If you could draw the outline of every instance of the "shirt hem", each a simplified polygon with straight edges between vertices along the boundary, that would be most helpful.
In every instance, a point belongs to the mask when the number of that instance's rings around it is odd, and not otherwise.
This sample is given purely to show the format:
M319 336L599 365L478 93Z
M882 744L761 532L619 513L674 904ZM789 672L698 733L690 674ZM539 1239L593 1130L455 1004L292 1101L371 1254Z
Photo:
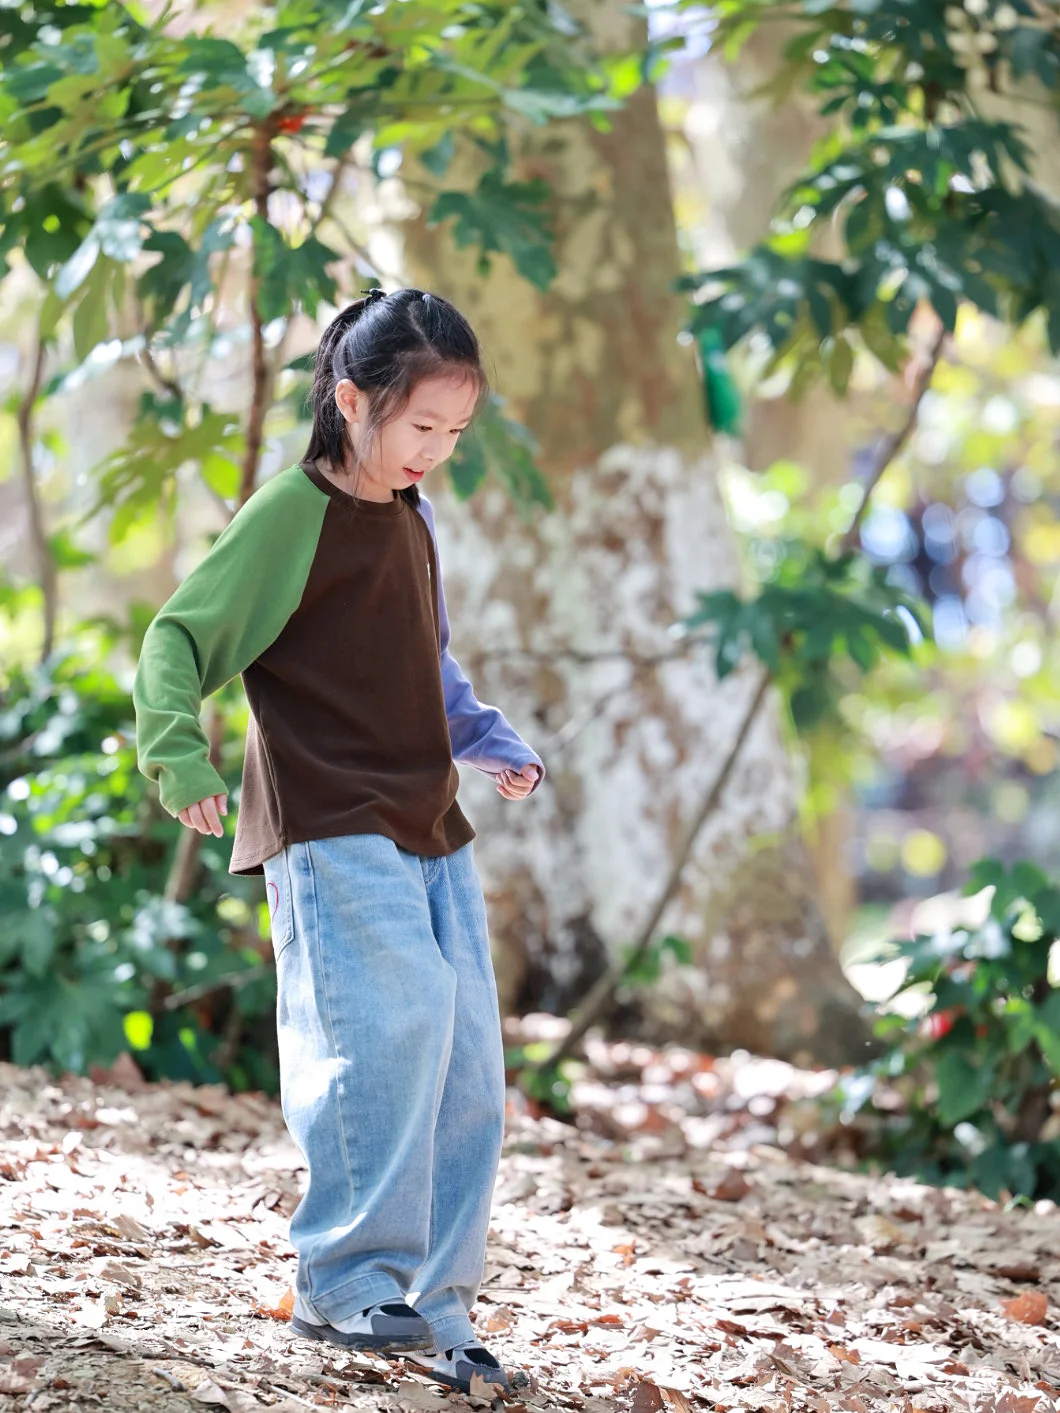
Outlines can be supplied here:
M444 845L424 847L425 840L416 841L394 829L381 819L363 819L359 821L339 820L330 825L316 827L308 834L296 832L282 841L275 841L237 851L234 847L228 870L229 874L235 876L259 876L264 874L263 863L293 843L308 842L318 839L341 837L350 834L382 834L407 851L425 857L444 857L456 852L477 837L476 831L460 810L451 822L442 821L441 828L444 835Z

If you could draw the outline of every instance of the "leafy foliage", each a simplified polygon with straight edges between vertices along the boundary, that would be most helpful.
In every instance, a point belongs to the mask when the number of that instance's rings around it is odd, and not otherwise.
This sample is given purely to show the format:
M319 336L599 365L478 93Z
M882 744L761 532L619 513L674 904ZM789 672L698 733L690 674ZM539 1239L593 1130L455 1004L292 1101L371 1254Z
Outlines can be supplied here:
M57 655L50 669L14 673L0 700L0 907L5 921L0 941L0 1036L5 1054L20 1065L40 1063L75 1072L110 1063L130 1048L145 1074L276 1090L276 1059L262 1043L257 1018L271 1013L276 989L269 957L267 909L252 896L253 884L227 875L227 841L206 840L199 856L197 885L186 903L166 896L166 881L181 826L158 807L136 765L128 691L84 652Z
M527 428L504 414L506 400L494 393L466 436L462 438L449 462L450 475L457 494L461 499L467 499L490 473L494 474L508 489L521 515L528 519L532 505L553 508L553 497L537 463L538 444Z
M505 1048L505 1067L510 1079L515 1081L523 1092L549 1112L561 1118L570 1117L573 1113L570 1097L573 1064L565 1061L556 1064L542 1065L554 1048L551 1042L542 1040Z
M841 393L850 373L853 331L889 367L896 366L913 311L922 303L930 305L951 332L962 299L997 317L1020 323L1037 309L1045 310L1052 349L1060 352L1060 210L1033 182L1028 144L1018 124L991 115L980 91L1018 98L1036 79L1054 109L1060 101L1060 24L1054 11L1022 0L961 8L940 0L864 0L838 5L805 0L783 10L798 32L784 47L783 68L769 89L784 97L797 85L814 97L831 127L811 166L786 191L771 234L737 265L684 277L680 286L700 295L691 326L716 328L728 348L758 331L777 360L797 365L797 387L823 369ZM777 7L759 0L726 0L718 6L717 42L730 58ZM839 235L842 253L831 259L818 252L826 236L832 245Z
M667 935L653 940L648 947L638 953L629 944L619 952L624 962L622 981L623 986L650 986L658 981L662 973L664 955L669 952L677 965L691 966L693 962L691 946L686 939L673 935Z
M69 327L75 362L42 396L118 362L139 359L162 395L143 401L131 442L111 455L101 480L101 504L157 505L182 463L195 464L220 496L244 499L253 489L260 438L257 426L242 445L199 393L207 362L217 357L223 281L248 247L247 326L226 331L231 345L258 346L252 421L265 421L271 389L266 349L279 346L295 314L316 317L321 304L341 304L342 265L349 260L349 238L335 199L348 170L385 177L409 154L422 153L439 186L416 192L433 222L454 219L456 241L510 256L521 273L543 288L554 275L544 183L511 180L504 125L581 117L607 128L607 114L621 104L629 78L615 61L594 58L577 23L558 5L430 0L382 6L363 0L284 0L243 13L228 35L174 24L171 4L149 21L137 7L47 4L5 11L7 32L0 50L0 115L7 155L0 190L0 278L11 270L9 254L19 248L43 285L38 336L57 348ZM474 192L446 189L442 180L460 133L492 156ZM235 480L223 467L236 455L243 463ZM508 478L517 495L526 476Z
M1004 1190L1034 1198L1060 1197L1060 1113L1052 1103L1060 1088L1060 991L1050 978L1050 955L1060 935L1060 887L1034 865L1018 862L1010 870L993 858L974 864L964 894L993 887L989 916L981 928L963 927L891 942L880 960L903 960L908 968L896 994L930 992L930 1006L914 1032L901 1015L884 1015L876 1029L893 1047L870 1067L842 1081L839 1094L848 1112L881 1120L868 1126L872 1150L899 1170L930 1181L975 1186L994 1197Z
M479 271L484 276L490 272L489 252L503 252L509 255L522 275L541 290L546 289L556 274L556 266L549 247L549 231L543 215L543 208L549 193L548 185L541 179L525 182L505 182L498 171L491 170L482 175L475 193L449 192L439 195L430 212L429 224L433 225L455 216L454 237L458 246L478 244L480 248Z
M706 631L714 649L717 677L723 680L750 650L768 669L789 700L795 727L805 731L836 711L838 699L847 686L841 675L845 658L863 674L871 670L886 651L908 656L913 632L926 637L929 631L921 603L887 580L887 570L849 552L834 559L797 537L786 537L778 542L778 564L773 577L754 598L744 599L729 589L699 594L699 610L680 621L685 632Z

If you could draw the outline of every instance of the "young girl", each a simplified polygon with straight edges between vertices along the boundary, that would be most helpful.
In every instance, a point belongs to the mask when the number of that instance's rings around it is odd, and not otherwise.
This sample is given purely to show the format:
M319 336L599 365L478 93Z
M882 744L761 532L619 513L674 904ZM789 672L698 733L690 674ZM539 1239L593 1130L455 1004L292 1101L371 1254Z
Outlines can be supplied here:
M134 685L139 768L158 783L162 805L191 829L221 836L227 796L199 722L201 700L241 673L251 713L230 873L265 875L278 986L277 1021L283 1114L310 1174L290 1229L298 1255L293 1330L331 1344L405 1356L449 1386L469 1391L473 1373L507 1390L507 1373L475 1337L469 1315L482 1279L491 1197L500 1156L505 1102L502 1038L484 902L471 848L474 831L457 804L458 759L493 776L504 799L521 800L544 778L544 764L494 707L480 703L451 653L432 511L418 484L445 462L488 391L475 334L449 301L408 287L386 295L376 289L341 312L324 333L315 362L312 436L304 459L274 476L254 493L155 617L144 638Z

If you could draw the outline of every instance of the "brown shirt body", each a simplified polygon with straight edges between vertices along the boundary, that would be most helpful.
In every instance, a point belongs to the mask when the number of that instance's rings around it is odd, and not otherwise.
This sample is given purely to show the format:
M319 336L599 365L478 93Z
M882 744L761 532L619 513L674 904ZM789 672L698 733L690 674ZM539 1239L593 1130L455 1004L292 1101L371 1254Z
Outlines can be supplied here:
M313 467L303 471L329 498L316 551L300 602L278 636L241 674L250 710L240 805L230 873L262 873L261 863L293 842L356 833L382 833L410 852L432 856L451 854L476 836L456 800L460 776L453 759L440 666L440 626L435 583L438 571L432 537L420 514L400 496L384 503L355 500Z

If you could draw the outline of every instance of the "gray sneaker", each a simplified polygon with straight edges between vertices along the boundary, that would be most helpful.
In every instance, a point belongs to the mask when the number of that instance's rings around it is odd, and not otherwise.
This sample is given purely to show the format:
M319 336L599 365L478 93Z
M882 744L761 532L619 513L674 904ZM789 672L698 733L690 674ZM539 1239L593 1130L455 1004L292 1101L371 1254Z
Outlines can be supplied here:
M389 1354L396 1354L433 1347L429 1323L405 1302L386 1302L367 1307L361 1315L342 1322L351 1326L350 1330L340 1330L328 1324L315 1324L296 1316L292 1317L291 1326L294 1333L319 1341L324 1341L344 1348Z
M409 1364L443 1384L467 1393L471 1392L471 1375L476 1374L506 1392L511 1392L511 1384L505 1371L498 1361L482 1346L473 1341L444 1351L405 1355Z

